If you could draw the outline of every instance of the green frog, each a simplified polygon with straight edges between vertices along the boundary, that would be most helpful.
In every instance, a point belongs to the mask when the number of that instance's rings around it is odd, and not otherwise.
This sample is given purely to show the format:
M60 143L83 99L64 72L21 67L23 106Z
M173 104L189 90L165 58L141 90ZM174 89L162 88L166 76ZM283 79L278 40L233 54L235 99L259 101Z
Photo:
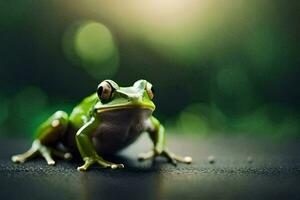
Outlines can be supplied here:
M92 165L97 164L104 168L124 168L124 164L118 164L107 161L101 156L108 155L112 155L133 143L144 131L148 133L154 145L152 149L146 153L142 153L138 156L139 160L153 159L157 156L163 156L170 162L176 165L177 161L188 164L192 162L192 158L179 156L169 151L166 147L166 139L164 127L152 114L155 109L155 105L152 101L154 97L154 89L151 83L145 80L139 80L129 87L121 87L115 82L111 80L105 80L98 85L96 92L85 98L75 107L70 115L63 111L57 111L37 128L36 135L31 147L28 151L22 154L12 156L12 161L18 163L23 163L37 155L41 155L46 161L48 165L55 165L54 156L64 159L70 159L75 155L80 155L85 163L77 168L80 171L85 171Z

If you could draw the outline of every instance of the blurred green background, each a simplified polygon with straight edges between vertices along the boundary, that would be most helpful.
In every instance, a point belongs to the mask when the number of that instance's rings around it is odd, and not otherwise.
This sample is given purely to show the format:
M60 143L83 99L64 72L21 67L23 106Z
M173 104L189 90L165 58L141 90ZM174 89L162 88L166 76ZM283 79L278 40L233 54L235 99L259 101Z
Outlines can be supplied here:
M299 38L300 5L299 1L266 0L229 0L225 1L213 0L148 0L110 1L90 0L86 1L70 0L35 1L31 0L1 0L0 8L0 136L30 137L36 126L57 109L69 112L84 97L95 91L99 82L104 79L112 79L123 86L131 85L135 81L142 78L151 81L156 90L155 102L157 106L156 115L166 126L171 133L207 136L218 134L244 134L256 136L262 135L277 138L291 138L300 136L299 56Z

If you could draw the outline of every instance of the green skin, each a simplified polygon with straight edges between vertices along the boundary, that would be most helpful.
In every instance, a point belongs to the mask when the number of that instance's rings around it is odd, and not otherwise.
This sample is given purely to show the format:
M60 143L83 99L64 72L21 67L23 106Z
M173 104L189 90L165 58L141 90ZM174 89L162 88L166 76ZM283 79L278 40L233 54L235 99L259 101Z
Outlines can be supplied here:
M50 118L40 125L36 132L36 137L30 149L26 152L22 154L12 156L12 161L18 163L22 163L37 155L41 155L47 161L48 165L54 165L55 162L51 156L55 156L65 159L70 159L79 152L84 162L84 164L76 169L82 171L86 171L92 164L97 164L105 168L123 168L124 164L117 164L104 160L102 156L116 153L131 144L140 136L142 132L148 132L151 139L154 145L153 149L148 152L139 155L139 160L144 160L160 156L166 157L172 163L176 165L177 161L190 164L192 161L191 157L182 157L168 151L165 144L165 129L156 118L152 116L152 112L156 109L152 99L154 94L149 93L149 88L153 86L145 80L136 81L132 87L119 87L113 80L104 80L112 87L112 92L109 98L104 101L100 96L99 98L97 92L87 97L79 104L75 107L70 115L62 111L56 111ZM57 147L63 147L63 150Z

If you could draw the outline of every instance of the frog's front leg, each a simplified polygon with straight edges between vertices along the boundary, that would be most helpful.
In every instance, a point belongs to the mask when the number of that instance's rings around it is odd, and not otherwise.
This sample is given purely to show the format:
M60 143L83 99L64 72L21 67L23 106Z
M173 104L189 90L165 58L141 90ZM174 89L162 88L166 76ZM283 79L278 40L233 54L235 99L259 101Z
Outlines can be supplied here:
M65 159L69 159L72 157L70 153L65 152L61 152L53 147L51 147L59 141L59 139L63 136L67 129L68 123L68 114L62 111L58 111L51 116L45 122L41 124L37 130L36 137L30 149L26 152L22 154L12 156L12 161L16 163L22 163L30 159L39 154L43 156L49 165L54 165L55 161L53 160L52 155L55 155L61 158Z
M93 116L84 126L79 129L76 135L76 140L78 149L85 163L81 166L77 168L80 171L86 171L90 166L94 164L98 164L102 167L115 169L116 168L124 168L124 164L116 164L105 160L100 156L98 154L95 150L95 149L91 141L90 136L95 130L97 127L99 123Z
M146 153L141 153L139 156L139 160L144 160L156 157L157 156L162 156L167 158L172 164L176 165L177 161L180 162L184 163L189 164L192 162L192 158L188 156L184 157L175 154L171 152L166 148L165 135L165 130L164 128L156 118L152 117L151 116L150 121L151 124L148 130L150 137L154 144L154 149Z

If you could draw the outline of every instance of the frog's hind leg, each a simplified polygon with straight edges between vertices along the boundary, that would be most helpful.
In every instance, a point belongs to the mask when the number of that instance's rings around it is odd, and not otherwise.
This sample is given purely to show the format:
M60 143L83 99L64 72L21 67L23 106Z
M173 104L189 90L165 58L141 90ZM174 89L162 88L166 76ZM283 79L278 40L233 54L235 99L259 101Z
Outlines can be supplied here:
M36 134L36 138L33 143L30 149L26 152L22 154L12 156L12 161L18 163L22 163L34 157L39 154L43 156L49 165L54 165L55 163L52 157L52 154L56 156L60 157L64 159L71 159L71 153L61 152L53 147L54 145L58 143L65 133L68 127L68 114L62 111L57 111L38 127Z
M175 154L169 151L166 146L165 141L165 130L164 128L156 118L152 117L151 121L154 127L148 130L149 134L150 137L154 145L154 148L148 152L139 154L138 159L141 161L154 158L157 156L162 156L168 159L168 161L175 165L178 162L189 164L192 162L192 158L188 156L183 157Z

